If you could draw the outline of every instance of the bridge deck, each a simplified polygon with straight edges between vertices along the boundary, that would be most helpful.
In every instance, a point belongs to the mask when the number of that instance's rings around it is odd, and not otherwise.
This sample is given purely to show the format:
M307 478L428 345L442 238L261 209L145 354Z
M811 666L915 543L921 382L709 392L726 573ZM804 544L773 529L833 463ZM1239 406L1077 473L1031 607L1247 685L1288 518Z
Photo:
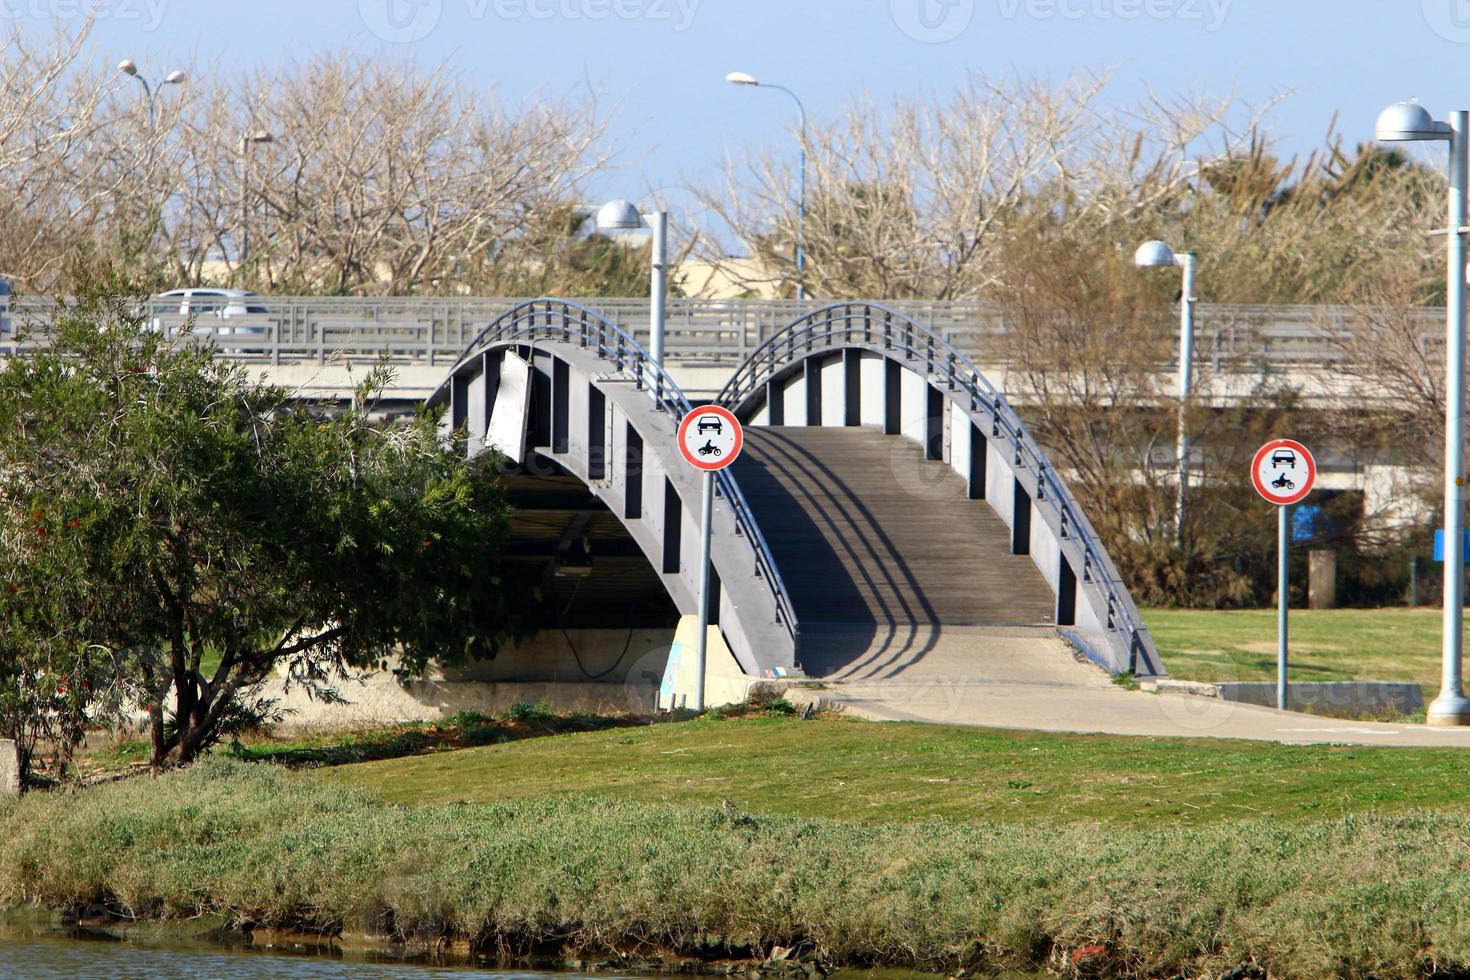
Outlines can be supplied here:
M942 626L1034 627L1053 623L1054 597L1030 557L1010 554L1010 530L984 503L967 499L964 481L943 462L924 460L921 446L901 436L885 436L870 428L749 427L744 453L734 468L786 580L803 633L804 665L810 674L830 673L849 661L853 643L833 644L827 634L853 635L837 626L867 624L876 638L887 624Z

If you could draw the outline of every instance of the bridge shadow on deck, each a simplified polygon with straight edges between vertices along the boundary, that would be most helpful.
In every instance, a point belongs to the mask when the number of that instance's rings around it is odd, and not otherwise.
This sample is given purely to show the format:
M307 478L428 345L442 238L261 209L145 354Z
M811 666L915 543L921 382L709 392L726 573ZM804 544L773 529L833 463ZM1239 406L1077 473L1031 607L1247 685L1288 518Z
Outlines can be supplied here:
M965 481L942 462L925 460L919 444L869 428L750 427L736 473L785 579L802 632L802 664L808 675L884 679L916 666L932 651L942 626L1030 627L1051 625L1054 613L1052 593L1029 557L1010 555L1010 530L983 502L967 500Z

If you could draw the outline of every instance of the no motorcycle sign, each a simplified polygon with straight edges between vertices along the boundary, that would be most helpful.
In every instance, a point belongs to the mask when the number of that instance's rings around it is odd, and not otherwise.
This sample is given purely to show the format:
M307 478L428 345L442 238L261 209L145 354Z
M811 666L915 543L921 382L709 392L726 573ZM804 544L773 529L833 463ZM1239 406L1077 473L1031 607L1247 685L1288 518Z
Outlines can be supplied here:
M1255 455L1251 472L1253 484L1260 495L1269 502L1281 506L1288 506L1299 502L1311 492L1317 476L1316 463L1310 451L1300 443L1286 439L1277 439L1262 446Z

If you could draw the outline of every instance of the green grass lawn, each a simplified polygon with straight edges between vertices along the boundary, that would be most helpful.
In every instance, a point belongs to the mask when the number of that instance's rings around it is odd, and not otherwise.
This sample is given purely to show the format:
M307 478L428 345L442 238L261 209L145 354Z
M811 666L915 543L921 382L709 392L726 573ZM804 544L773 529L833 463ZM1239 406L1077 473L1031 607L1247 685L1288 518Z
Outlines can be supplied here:
M842 719L751 718L719 721L709 720L582 734L315 770L303 778L374 790L390 801L408 804L511 801L579 794L639 801L709 805L726 799L745 811L881 823L938 816L1010 823L1125 823L1138 827L1190 825L1264 816L1292 820L1425 808L1463 810L1470 802L1470 753L1454 750L1403 750L1223 741L1055 735L913 724L881 724Z
M1291 678L1306 681L1387 680L1418 682L1431 696L1438 688L1440 668L1441 616L1439 609L1391 608L1372 610L1303 610L1290 612L1289 629ZM1276 610L1213 611L1150 609L1143 614L1170 675L1178 679L1205 681L1257 681L1276 679Z

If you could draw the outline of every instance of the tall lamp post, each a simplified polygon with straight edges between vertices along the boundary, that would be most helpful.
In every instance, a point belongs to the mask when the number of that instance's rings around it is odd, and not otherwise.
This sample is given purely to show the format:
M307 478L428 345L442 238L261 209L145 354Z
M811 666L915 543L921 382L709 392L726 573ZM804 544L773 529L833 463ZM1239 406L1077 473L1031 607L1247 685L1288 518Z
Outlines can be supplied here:
M248 206L249 184L249 150L252 145L274 143L274 137L269 131L259 130L254 132L242 133L240 140L240 149L242 168L242 180L240 202L241 235L240 240L240 265L243 269L249 254L249 211Z
M1462 687L1462 648L1463 638L1465 489L1464 442L1465 413L1467 176L1470 172L1470 111L1451 111L1448 122L1435 120L1417 101L1392 104L1378 116L1375 138L1382 142L1443 141L1449 143L1448 243L1446 350L1446 412L1444 494L1444 582L1441 692L1428 707L1427 720L1430 725L1453 726L1470 724L1470 704Z
M790 89L784 86L761 82L750 74L738 71L727 74L726 81L735 85L765 88L786 93L795 103L799 114L800 134L800 144L798 224L795 246L795 259L797 270L797 297L799 302L804 301L806 295L805 284L805 253L804 230L806 215L807 126L806 110L799 97Z
M138 80L144 89L145 102L147 107L150 137L156 125L156 99L158 91L140 72L133 59L125 59L117 65L117 70ZM187 77L184 71L176 70L166 75L163 84L181 85Z
M1197 254L1192 252L1176 253L1164 241L1152 240L1140 245L1135 254L1135 265L1141 268L1178 267L1183 273L1180 320L1180 355L1178 385L1180 401L1176 452L1177 472L1177 488L1175 508L1175 529L1176 543L1182 543L1189 463L1189 438L1187 426L1187 410L1191 391L1193 363L1195 287Z
M640 230L646 227L652 231L652 248L650 298L650 355L655 364L662 366L664 361L665 309L667 290L667 243L668 213L661 210L642 215L637 207L627 200L617 199L604 204L597 212L596 224L599 231L614 234Z

